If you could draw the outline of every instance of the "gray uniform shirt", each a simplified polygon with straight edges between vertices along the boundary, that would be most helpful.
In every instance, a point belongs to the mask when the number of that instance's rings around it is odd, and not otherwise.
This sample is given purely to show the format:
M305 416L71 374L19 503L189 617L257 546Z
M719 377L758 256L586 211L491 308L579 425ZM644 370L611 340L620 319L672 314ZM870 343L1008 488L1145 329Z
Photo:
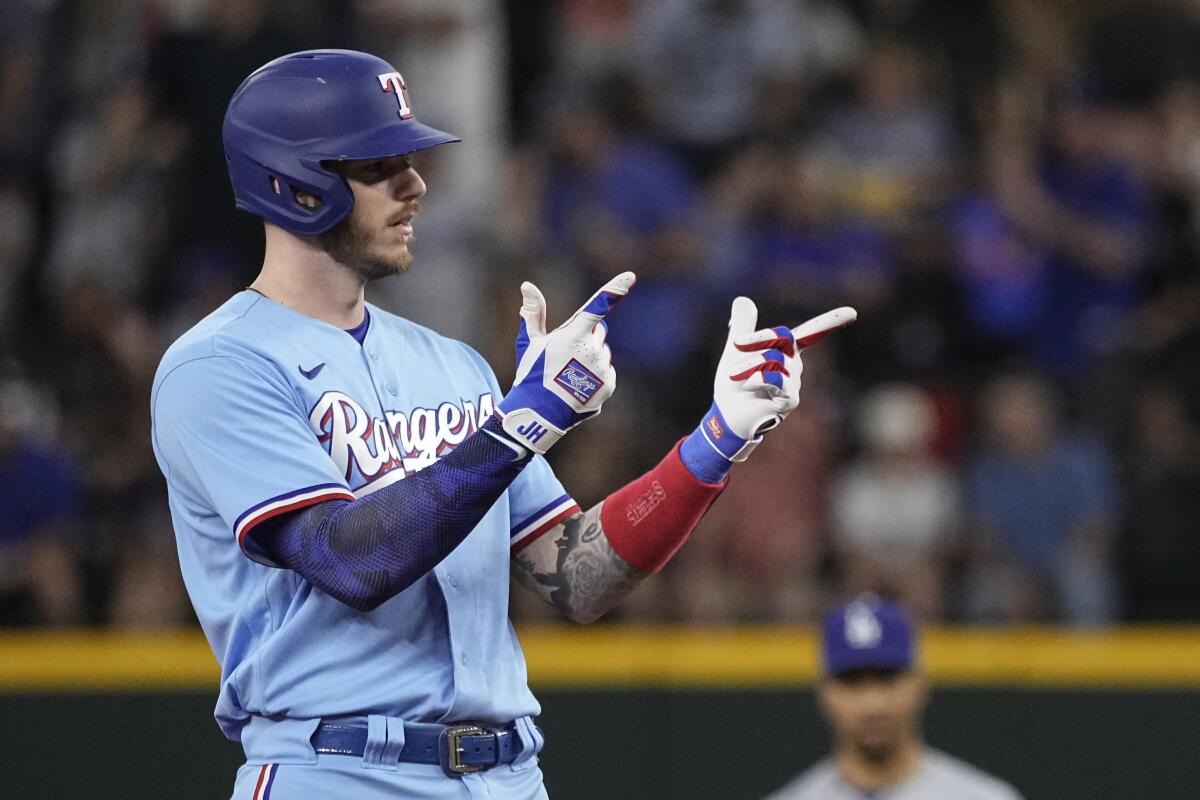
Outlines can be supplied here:
M902 784L874 791L864 791L853 786L839 773L832 759L822 761L771 795L765 800L1022 800L1021 795L1011 786L962 761L935 750L926 750L916 773Z

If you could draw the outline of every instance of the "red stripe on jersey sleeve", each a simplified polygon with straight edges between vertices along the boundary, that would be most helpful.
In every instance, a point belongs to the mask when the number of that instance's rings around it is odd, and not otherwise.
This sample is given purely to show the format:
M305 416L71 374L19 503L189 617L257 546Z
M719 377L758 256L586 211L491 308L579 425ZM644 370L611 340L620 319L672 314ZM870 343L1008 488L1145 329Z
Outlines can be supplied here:
M517 553L574 514L581 513L581 509L577 502L573 504L532 531L511 546L511 553Z

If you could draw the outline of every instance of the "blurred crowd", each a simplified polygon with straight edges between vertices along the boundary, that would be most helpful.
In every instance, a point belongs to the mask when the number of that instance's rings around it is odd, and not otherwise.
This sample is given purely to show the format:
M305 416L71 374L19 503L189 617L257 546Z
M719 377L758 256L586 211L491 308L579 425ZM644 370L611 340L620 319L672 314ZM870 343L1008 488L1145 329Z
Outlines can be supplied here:
M165 496L149 443L148 389L160 355L173 338L254 278L262 255L261 222L233 208L219 136L224 105L245 74L279 54L312 47L355 47L389 58L406 77L418 117L465 139L423 155L417 165L430 187L418 225L413 273L370 287L372 301L476 346L505 380L511 377L520 280L538 281L559 316L617 271L635 269L639 285L612 320L610 339L622 386L600 417L572 434L550 457L563 483L585 507L654 463L707 409L731 297L755 297L763 324L794 324L834 306L855 305L861 321L806 353L801 407L733 475L731 485L681 554L613 617L674 622L810 621L833 601L869 590L905 601L928 621L1095 626L1142 620L1200 621L1200 97L1200 2L1185 0L344 0L9 0L0 19L0 625L189 625ZM513 615L527 621L549 613L517 590Z

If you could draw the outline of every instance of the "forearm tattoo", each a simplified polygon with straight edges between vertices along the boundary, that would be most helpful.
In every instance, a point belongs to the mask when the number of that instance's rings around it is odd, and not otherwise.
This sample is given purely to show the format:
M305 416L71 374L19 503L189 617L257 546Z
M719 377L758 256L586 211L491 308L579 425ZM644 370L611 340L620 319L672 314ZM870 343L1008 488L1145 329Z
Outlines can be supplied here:
M601 503L581 514L575 515L516 554L513 560L515 575L521 583L532 590L570 619L580 622L592 622L607 612L649 574L630 567L614 551L607 540L600 521Z

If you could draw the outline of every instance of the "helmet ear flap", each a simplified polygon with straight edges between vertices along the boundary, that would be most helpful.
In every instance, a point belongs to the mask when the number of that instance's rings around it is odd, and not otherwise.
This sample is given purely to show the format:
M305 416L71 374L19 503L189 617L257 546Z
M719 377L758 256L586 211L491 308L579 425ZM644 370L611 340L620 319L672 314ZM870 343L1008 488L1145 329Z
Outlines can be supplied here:
M353 195L349 187L341 177L319 163L315 167L302 159L303 165L310 173L305 180L262 164L244 154L235 153L227 158L237 207L261 216L266 220L297 234L311 236L325 232L348 216L353 206ZM304 194L318 200L316 206L308 204L300 199Z

